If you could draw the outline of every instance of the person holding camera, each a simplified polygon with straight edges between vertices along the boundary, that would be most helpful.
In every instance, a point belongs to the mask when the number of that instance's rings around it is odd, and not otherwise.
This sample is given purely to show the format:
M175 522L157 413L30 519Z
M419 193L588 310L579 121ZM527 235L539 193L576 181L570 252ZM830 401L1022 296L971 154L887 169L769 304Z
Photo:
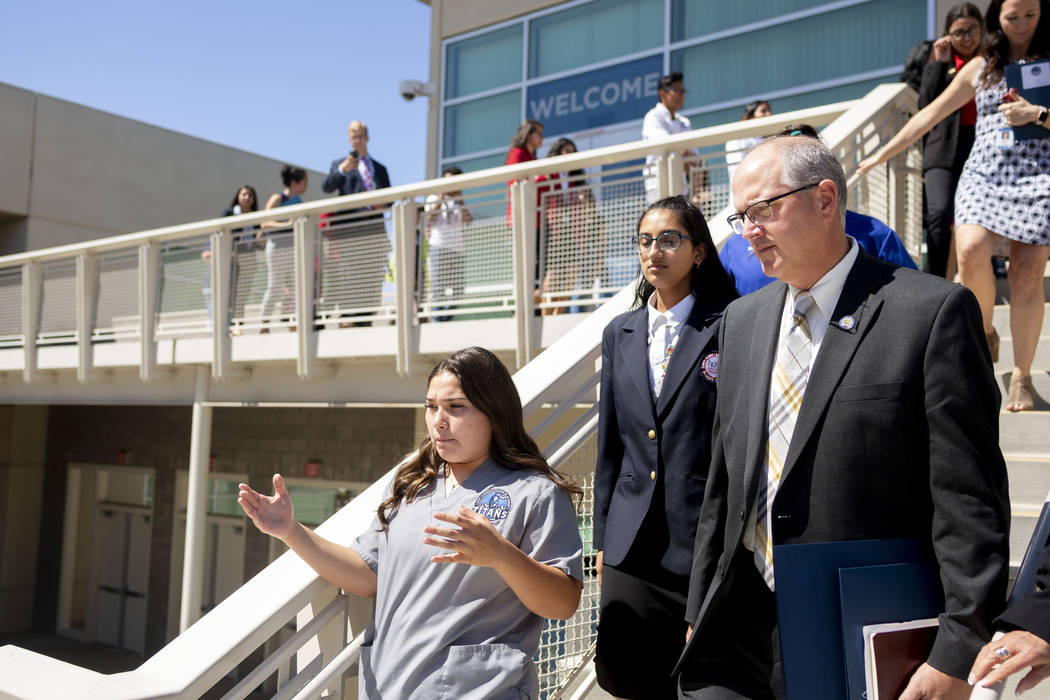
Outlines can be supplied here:
M389 264L391 246L381 212L366 214L360 213L377 207L370 206L331 213L321 223L325 246L321 285L323 306L335 308L339 317L377 314L381 303L382 286ZM348 137L351 149L347 156L333 160L328 175L322 183L322 190L327 193L352 194L390 187L387 168L369 155L367 145L369 140L368 129L364 123L356 120L348 125ZM347 320L340 325L350 325Z
M369 139L367 126L362 122L354 120L350 123L348 129L348 138L352 149L346 157L335 159L332 163L329 174L322 184L322 190L326 193L338 192L341 196L391 186L387 170L384 165L375 160L369 155L367 146Z

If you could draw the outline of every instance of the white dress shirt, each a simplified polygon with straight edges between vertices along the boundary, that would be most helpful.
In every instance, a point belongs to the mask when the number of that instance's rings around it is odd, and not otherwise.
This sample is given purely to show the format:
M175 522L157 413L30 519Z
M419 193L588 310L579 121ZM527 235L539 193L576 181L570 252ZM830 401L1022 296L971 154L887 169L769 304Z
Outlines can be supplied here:
M687 319L696 301L692 294L688 294L680 301L665 312L661 313L655 308L656 292L650 296L647 306L648 314L649 374L651 390L655 393L656 379L664 373L663 365L667 347L674 348L680 335L682 323Z

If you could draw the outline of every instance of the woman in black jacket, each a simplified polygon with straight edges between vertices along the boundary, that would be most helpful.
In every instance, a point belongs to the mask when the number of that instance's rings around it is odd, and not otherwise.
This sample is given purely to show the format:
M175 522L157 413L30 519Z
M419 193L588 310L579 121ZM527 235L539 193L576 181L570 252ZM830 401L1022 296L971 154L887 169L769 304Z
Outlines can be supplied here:
M964 164L974 142L977 112L975 103L972 99L962 108L938 124L924 137L923 164L925 204L924 221L927 233L927 251L925 271L946 278L950 262L955 190ZM931 60L925 65L919 90L919 108L924 107L941 94L963 65L977 53L981 43L983 21L980 9L968 2L953 6L946 16L945 35L935 41L931 51ZM953 278L955 265L951 266Z

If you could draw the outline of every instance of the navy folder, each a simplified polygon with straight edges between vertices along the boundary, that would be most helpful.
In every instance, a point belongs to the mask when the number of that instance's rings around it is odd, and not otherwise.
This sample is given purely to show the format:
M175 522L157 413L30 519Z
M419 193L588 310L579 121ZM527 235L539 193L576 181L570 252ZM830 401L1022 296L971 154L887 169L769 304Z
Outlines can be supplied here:
M1024 64L1016 63L1005 65L1004 72L1008 88L1016 88L1021 96L1033 104L1038 105L1045 105L1050 104L1050 60L1041 60ZM1043 127L1032 123L1013 127L1015 140L1019 141L1040 138L1050 137L1050 133Z
M864 700L866 691L863 626L892 622L903 622L937 617L944 609L943 595L936 577L936 568L926 562L908 562L905 563L839 569L840 604L842 613L843 650L847 680L849 700Z
M916 539L890 539L782 545L773 547L777 610L785 691L789 700L817 700L846 698L848 694L842 626L843 616L840 599L840 569L912 562L929 562L930 553Z

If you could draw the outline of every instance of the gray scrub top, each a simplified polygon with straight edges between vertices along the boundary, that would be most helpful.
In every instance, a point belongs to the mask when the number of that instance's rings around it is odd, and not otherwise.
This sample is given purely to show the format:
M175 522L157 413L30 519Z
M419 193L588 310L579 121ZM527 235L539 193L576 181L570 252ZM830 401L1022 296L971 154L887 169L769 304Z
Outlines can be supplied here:
M507 469L490 460L479 467L446 497L444 479L439 477L410 503L403 503L391 517L388 532L379 532L378 520L350 545L378 575L375 617L366 634L360 657L359 696L372 699L441 698L460 700L500 698L537 698L538 681L532 660L537 649L544 619L528 610L493 568L430 562L432 556L450 552L423 543L425 525L450 526L433 518L435 512L456 513L460 504L485 515L504 537L541 563L553 566L582 582L582 545L570 496L547 477L534 472Z

